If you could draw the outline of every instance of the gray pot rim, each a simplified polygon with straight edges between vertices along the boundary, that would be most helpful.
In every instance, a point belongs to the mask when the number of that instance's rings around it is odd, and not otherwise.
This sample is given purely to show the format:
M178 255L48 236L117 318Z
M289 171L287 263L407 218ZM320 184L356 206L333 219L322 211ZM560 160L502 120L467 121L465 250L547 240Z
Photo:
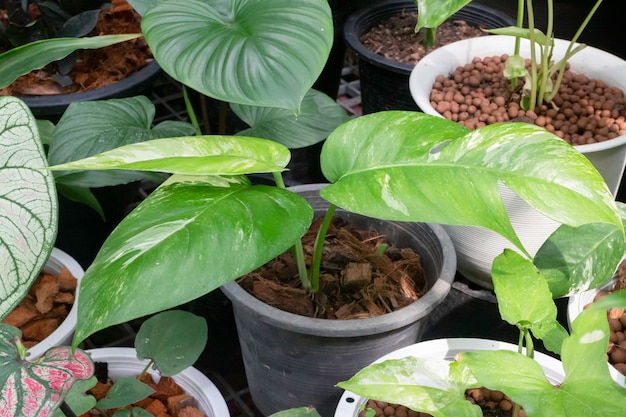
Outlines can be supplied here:
M424 223L432 230L439 240L444 254L442 267L439 276L434 284L423 297L399 310L376 317L360 319L338 320L312 318L287 312L271 306L259 300L250 294L234 281L223 285L221 289L229 299L242 307L255 311L266 322L286 330L325 337L357 337L380 333L382 329L389 331L406 326L427 315L446 297L449 292L456 273L456 256L453 244L445 230L441 225L436 224ZM294 192L317 189L325 185L315 184L306 184L288 188Z

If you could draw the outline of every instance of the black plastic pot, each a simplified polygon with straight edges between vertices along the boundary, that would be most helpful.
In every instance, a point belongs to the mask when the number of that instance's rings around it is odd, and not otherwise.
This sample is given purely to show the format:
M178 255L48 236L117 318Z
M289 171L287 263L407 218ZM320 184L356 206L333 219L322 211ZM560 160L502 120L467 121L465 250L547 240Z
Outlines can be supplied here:
M420 110L411 96L408 86L409 78L413 65L403 63L385 58L363 45L360 40L361 35L381 22L403 11L416 11L415 1L408 0L391 0L363 6L358 9L349 16L344 25L344 34L347 46L354 52L358 59L362 108L364 114L387 110ZM486 28L494 28L515 25L515 19L504 13L487 6L470 3L451 17L456 20L464 20L470 25Z
M411 247L419 254L429 282L429 290L423 297L402 309L377 317L347 320L330 320L305 317L280 310L257 299L233 281L221 289L232 302L249 389L256 407L266 416L285 409L313 405L322 417L331 417L342 393L335 384L352 376L359 370L386 353L418 341L430 325L429 316L448 294L456 272L456 255L451 242L441 226L422 223L394 222L368 218L337 209L336 214L363 229L372 229L385 234L396 245ZM319 197L319 183L289 188L309 201L318 217L328 209L328 202Z
M156 61L152 61L140 70L124 79L110 85L89 91L77 93L58 95L36 96L29 96L19 97L31 110L37 119L46 119L54 122L58 121L66 109L72 102L101 100L113 98L120 98L133 96L139 94L148 88L151 84L155 76L159 74L161 69Z

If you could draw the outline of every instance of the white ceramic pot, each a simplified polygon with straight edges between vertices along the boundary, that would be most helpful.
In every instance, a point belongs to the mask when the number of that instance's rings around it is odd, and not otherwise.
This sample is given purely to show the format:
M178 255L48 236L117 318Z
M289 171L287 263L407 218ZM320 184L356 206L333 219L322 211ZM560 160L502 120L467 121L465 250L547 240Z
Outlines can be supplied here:
M456 68L469 62L475 57L482 57L514 53L514 37L493 34L492 36L469 39L456 42L437 49L425 56L414 68L410 77L409 87L414 100L423 112L442 117L431 105L429 98L433 83L438 75L448 74ZM461 226L444 226L457 249L458 271L468 279L486 288L492 289L491 270L493 259L502 252L505 247L514 249L512 244L494 232L485 229ZM548 237L559 225L539 213L505 187L501 187L503 201L513 226L528 252L533 256ZM626 134L608 141L574 147L589 159L603 177L612 193L617 194L626 163ZM609 85L621 88L626 92L626 61L599 49L588 46L569 60L572 71L603 80ZM563 56L569 42L564 40L555 39L554 60ZM529 56L530 46L527 41L523 40L520 51L521 56Z
M226 417L230 415L224 398L216 386L202 373L194 367L188 367L173 377L174 379L188 395L192 396L197 400L199 409L205 413L206 417ZM108 367L109 377L113 379L129 376L134 376L142 372L148 362L147 360L139 361L136 356L136 352L134 348L99 348L87 351L95 362L108 362ZM154 371L150 371L155 381L159 381L159 374Z
M615 275L612 280L611 280L601 287L574 295L569 298L567 308L567 318L570 329L573 322L581 313L584 310L585 306L593 302L596 295L603 290L610 291L614 286L617 278ZM618 371L612 366L609 365L609 370L612 378L619 384L626 387L626 377Z
M73 337L77 319L78 284L77 286L74 303L67 317L55 331L42 341L36 345L27 350L27 359L32 360L40 356L49 349L55 346L69 345ZM44 271L53 274L58 274L65 266L77 280L79 285L84 274L84 270L77 261L65 252L57 248L53 248L50 256L44 267Z
M518 346L509 343L484 339L468 338L449 338L445 339L436 339L418 343L402 348L380 358L376 363L391 359L398 359L410 356L422 358L442 359L452 361L458 353L486 350L507 350L518 351ZM549 382L556 385L562 382L565 374L561 362L555 358L542 353L535 351L534 358L542 367ZM368 400L345 390L336 408L335 417L357 417L362 407Z

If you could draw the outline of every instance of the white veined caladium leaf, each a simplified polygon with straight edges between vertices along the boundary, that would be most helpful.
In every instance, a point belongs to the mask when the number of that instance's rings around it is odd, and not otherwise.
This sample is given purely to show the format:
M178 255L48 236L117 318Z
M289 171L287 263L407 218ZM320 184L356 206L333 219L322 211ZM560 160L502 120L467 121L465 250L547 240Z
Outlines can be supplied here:
M15 417L43 417L50 416L59 406L70 389L74 381L88 379L93 375L94 365L89 355L80 349L73 351L71 347L55 347L47 351L44 355L33 362L26 361L21 355L25 349L20 341L21 333L18 328L0 323L0 414Z
M9 313L24 296L41 270L49 256L56 237L57 225L57 196L52 173L46 169L47 163L43 148L40 142L35 119L26 105L19 99L12 97L0 97L0 237L0 274L2 282L0 286L0 319Z

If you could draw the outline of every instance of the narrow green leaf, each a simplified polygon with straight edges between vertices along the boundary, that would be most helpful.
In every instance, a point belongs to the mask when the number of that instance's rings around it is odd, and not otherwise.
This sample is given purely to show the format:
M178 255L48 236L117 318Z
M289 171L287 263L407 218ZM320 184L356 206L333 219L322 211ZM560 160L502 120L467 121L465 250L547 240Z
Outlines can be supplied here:
M322 93L314 90L309 90L305 96L301 106L300 113L297 117L290 111L283 109L232 104L231 108L242 120L252 127L237 134L241 135L264 138L276 141L291 149L309 146L324 140L336 127L350 119L345 110L334 100Z
M142 34L126 34L122 35L106 35L93 37L77 38L52 38L34 42L12 49L0 54L0 65L3 69L0 73L0 89L9 85L21 75L26 74L35 69L41 68L49 63L63 58L78 49L95 49L140 37Z
M204 178L199 177L183 178L174 176L156 190L122 221L105 242L81 281L77 329L74 340L75 345L95 331L123 322L177 306L209 292L260 266L291 247L307 231L313 216L312 207L296 193L275 187L234 184L230 186L212 186L209 181L219 177ZM183 277L186 285L179 285Z
M154 393L154 389L134 377L123 377L117 379L104 398L98 401L96 407L103 410L108 409L112 409L126 406L143 399Z
M155 171L189 175L235 175L259 172L281 172L290 160L290 153L288 149L277 143L269 140L239 136L195 136L187 137L157 139L120 147L92 157L51 167L52 170L64 170L81 169L98 170L121 169Z
M204 94L222 101L250 105L284 108L297 114L302 100L321 72L327 60L333 41L333 24L331 11L327 0L241 0L234 2L227 0L210 1L206 0L165 0L147 9L142 19L142 30L155 57L165 72L184 84Z
M43 267L48 258L55 240L57 231L57 198L54 180L50 172L45 169L47 165L46 157L39 137L36 122L28 107L19 99L7 96L0 98L0 233L2 237L0 244L0 259L2 283L0 287L0 318L5 317L24 296Z
M505 35L517 37L526 39L530 39L530 33L531 33L529 28L522 28L515 26L509 26L507 27L488 29L486 31L491 34L498 35ZM538 44L544 46L548 45L548 39L544 33L540 30L535 28L533 32L533 40Z
M553 301L551 292L545 279L529 259L523 257L514 251L505 249L503 253L497 256L494 260L492 269L494 289L498 300L498 306L502 319L513 325L521 325L529 327L535 337L543 340L547 348L556 353L560 352L562 342L568 335L567 331L557 322L557 308Z
M135 347L138 359L149 359L154 361L154 366L162 376L172 376L193 365L203 351L207 342L208 330L206 320L189 312L180 310L173 310L160 313L150 318L143 323L135 338Z
M448 120L414 112L388 111L359 117L341 125L327 139L322 150L321 163L324 174L333 184L323 189L321 195L333 203L350 211L373 217L404 221L420 221L456 225L470 225L488 228L502 235L519 248L523 248L511 226L499 194L498 183L502 183L543 214L557 221L575 226L586 223L601 222L621 225L613 197L601 176L582 154L562 140L539 127L523 123L506 123L488 126L471 132Z

